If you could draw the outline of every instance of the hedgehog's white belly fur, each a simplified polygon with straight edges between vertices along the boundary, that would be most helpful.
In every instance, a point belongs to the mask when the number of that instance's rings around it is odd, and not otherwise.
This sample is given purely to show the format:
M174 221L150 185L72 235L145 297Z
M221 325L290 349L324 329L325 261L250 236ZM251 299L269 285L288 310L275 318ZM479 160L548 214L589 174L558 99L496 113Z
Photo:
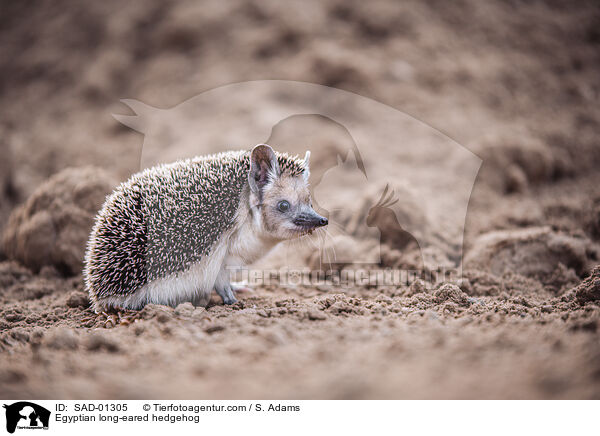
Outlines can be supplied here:
M216 245L210 255L205 257L201 261L194 264L187 270L162 278L151 281L131 294L124 296L111 296L105 299L109 305L115 305L127 308L137 308L149 303L175 306L183 302L191 302L202 307L207 305L213 288L226 256L227 244L223 241Z
M127 308L139 308L149 303L167 305L174 307L183 302L191 302L197 306L207 306L212 292L216 285L220 286L229 285L229 275L228 267L240 266L254 262L271 250L278 241L261 237L252 229L260 225L260 219L258 215L252 219L244 219L214 245L211 253L185 271L173 274L150 282L128 295L112 295L103 300L106 305Z

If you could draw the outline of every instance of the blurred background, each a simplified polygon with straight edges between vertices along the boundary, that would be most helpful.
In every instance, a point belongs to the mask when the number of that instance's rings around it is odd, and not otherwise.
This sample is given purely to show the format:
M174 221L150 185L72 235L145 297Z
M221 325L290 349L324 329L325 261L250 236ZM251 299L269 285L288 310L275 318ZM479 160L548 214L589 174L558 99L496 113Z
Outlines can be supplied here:
M134 98L159 108L169 108L203 91L234 82L269 79L299 80L332 86L370 97L415 116L479 152L483 146L478 143L501 134L511 142L542 141L546 147L566 149L566 153L589 155L584 161L591 167L599 162L597 148L589 145L596 140L598 120L600 13L595 1L437 1L301 1L210 1L82 2L61 0L52 4L37 1L5 2L0 6L0 56L3 64L0 79L2 160L12 160L14 197L21 202L41 180L67 166L89 164L104 166L123 178L138 166L142 136L117 124L110 113L129 113L118 99Z

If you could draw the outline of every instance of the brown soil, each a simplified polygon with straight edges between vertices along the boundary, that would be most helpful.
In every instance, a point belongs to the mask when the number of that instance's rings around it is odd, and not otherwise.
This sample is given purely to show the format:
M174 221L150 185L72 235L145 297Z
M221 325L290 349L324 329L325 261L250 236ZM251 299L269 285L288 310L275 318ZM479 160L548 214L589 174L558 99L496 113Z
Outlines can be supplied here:
M600 398L600 145L600 104L600 9L594 1L492 2L368 2L332 0L300 3L223 1L172 4L154 1L127 4L111 1L91 3L64 1L62 6L13 2L0 13L0 103L4 109L0 130L0 224L3 235L0 263L0 397L11 398ZM82 256L93 215L113 185L139 169L143 136L117 123L110 114L126 112L118 99L132 97L161 108L171 107L201 92L227 83L270 78L304 81L337 87L379 100L429 123L484 159L470 202L465 231L464 277L434 286L419 280L407 286L261 286L227 308L215 296L209 308L148 306L140 312L96 317L89 309L80 273ZM436 227L419 229L419 246L391 238L381 249L382 266L412 267L423 257L451 263L458 256L451 239ZM324 159L313 161L313 177L326 178L326 170L352 142L327 124L307 141L322 146ZM405 200L398 207L398 220L416 226L424 219L413 198L419 197L392 180L391 185ZM375 180L376 187L357 188L356 211L341 218L351 223L368 217L368 201L389 181ZM308 146L282 125L273 131L271 144L300 154ZM364 152L366 164L384 155L390 168L403 162L384 141ZM358 230L346 237L348 250L370 250ZM219 138L225 127L217 124L201 126L206 138ZM301 261L316 268L323 265L300 249ZM348 180L327 183L332 190L348 187ZM380 228L391 228L396 223L382 218ZM281 260L269 257L263 265L274 266Z

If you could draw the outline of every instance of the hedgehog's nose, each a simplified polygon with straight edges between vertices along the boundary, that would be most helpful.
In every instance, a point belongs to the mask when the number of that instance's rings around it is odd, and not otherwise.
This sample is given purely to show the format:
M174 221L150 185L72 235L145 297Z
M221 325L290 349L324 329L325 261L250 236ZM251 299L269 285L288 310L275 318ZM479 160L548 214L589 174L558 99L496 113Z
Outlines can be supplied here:
M328 219L319 215L313 209L307 213L302 213L296 217L293 221L295 225L302 227L309 228L313 229L319 227L324 226L328 224Z

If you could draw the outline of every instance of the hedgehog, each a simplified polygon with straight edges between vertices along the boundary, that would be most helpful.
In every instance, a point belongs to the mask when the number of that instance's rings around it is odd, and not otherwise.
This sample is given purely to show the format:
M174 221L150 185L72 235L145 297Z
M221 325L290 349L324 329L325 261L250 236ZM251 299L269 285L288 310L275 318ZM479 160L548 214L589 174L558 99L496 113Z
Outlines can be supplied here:
M135 174L110 194L96 217L87 245L84 269L84 282L95 311L120 310L138 310L150 303L174 306L187 301L197 306L207 306L213 288L227 306L237 301L234 292L241 287L230 282L230 269L253 263L283 241L300 237L328 224L328 220L313 209L308 185L310 150L303 159L274 151L268 144L259 144L250 151L232 151L159 165Z

